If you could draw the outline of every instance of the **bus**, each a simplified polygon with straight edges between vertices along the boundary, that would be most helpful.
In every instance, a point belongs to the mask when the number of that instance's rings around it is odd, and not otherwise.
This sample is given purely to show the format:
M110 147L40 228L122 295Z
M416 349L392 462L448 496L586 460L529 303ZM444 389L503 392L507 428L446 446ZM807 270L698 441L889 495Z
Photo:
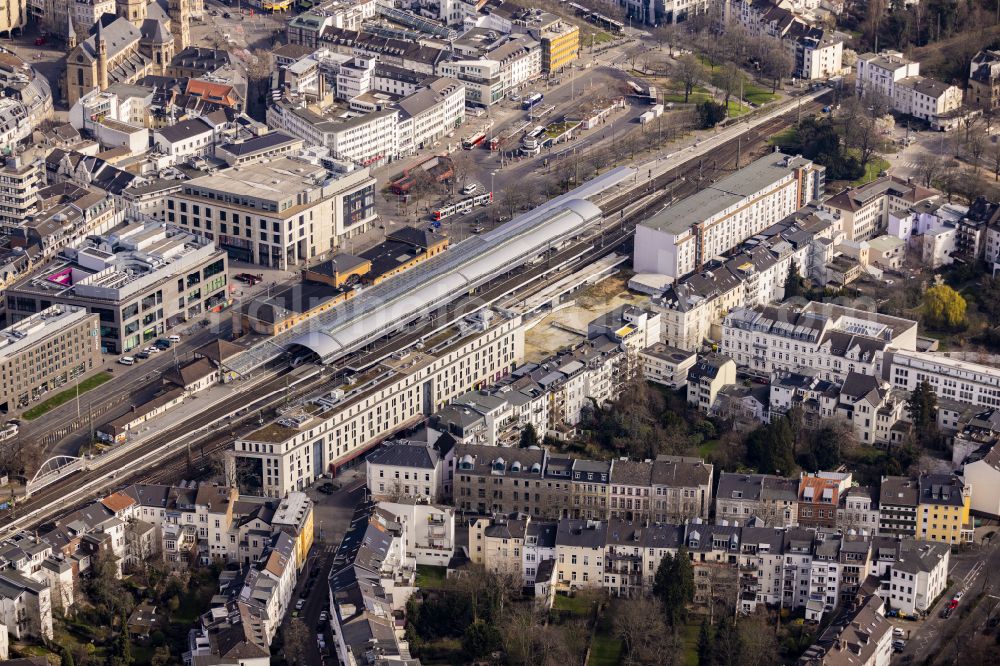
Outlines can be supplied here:
M530 110L534 106L543 100L544 96L540 93L535 93L523 99L522 106L522 110Z
M437 223L446 218L455 215L459 215L467 213L477 206L489 206L493 201L493 196L492 192L487 192L482 194L467 198L455 203L444 206L433 211L431 216L434 222Z
M467 150L471 150L480 145L481 145L486 138L486 133L480 133L462 141L462 145L463 149Z

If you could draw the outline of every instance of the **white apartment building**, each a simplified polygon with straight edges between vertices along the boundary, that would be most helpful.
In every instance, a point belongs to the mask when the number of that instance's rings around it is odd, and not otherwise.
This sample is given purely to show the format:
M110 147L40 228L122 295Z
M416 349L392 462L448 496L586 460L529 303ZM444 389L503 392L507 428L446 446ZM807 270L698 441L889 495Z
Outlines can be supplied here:
M398 102L399 111L399 123L397 128L398 152L402 155L409 155L419 150L429 147L462 124L465 118L465 86L458 80L441 77L428 82L428 86L411 94Z
M950 546L944 543L904 540L899 541L897 557L888 566L888 571L879 573L883 576L888 575L888 581L882 584L883 594L891 606L903 613L914 616L925 613L930 610L930 606L944 591L948 584L948 574L950 558ZM880 563L880 570L886 565Z
M542 62L542 52L541 45L529 37L525 36L512 39L504 44L486 53L485 59L499 63L504 93L516 90L535 79L541 74Z
M44 162L40 160L29 160L16 156L7 157L0 169L0 231L8 234L36 212L38 204L38 192L45 184Z
M375 180L367 170L347 163L339 173L304 158L282 157L266 162L229 168L185 182L180 192L170 193L166 199L167 222L215 242L232 257L248 262L287 270L341 246L346 239L370 228L375 218Z
M634 264L636 272L661 274L676 279L691 273L716 257L738 246L752 236L777 223L823 193L825 169L803 158L774 153L759 159L737 172L660 212L637 226Z
M367 488L374 497L385 498L423 498L431 502L439 502L445 498L445 477L447 473L446 456L432 443L414 440L389 441L366 458L366 468Z
M928 381L939 397L958 401L976 406L1000 407L1000 369L994 366L963 359L961 353L943 353L919 352L912 349L896 349L887 354L884 365L886 379L895 386L912 392L923 381Z
M383 371L394 370L372 386L364 385L350 392L339 402L327 409L293 412L236 441L226 456L226 468L234 472L237 464L250 466L261 480L261 492L267 496L280 497L289 491L302 489L321 475L361 455L373 444L400 429L420 422L438 408L479 384L497 381L523 359L524 336L519 317L499 321L482 332L475 331L452 343L436 354L413 351L401 359L386 359Z
M304 140L307 144L326 147L339 159L347 159L366 166L379 166L398 158L398 144L397 130L399 110L387 109L365 113L338 106L330 107L324 110L297 101L282 99L269 106L266 114L268 127L278 129Z
M795 67L794 76L804 80L813 80L824 79L839 75L843 69L843 41L832 35L828 32L818 28L809 28L805 34L795 39L787 40L789 47L793 52Z
M695 364L698 355L694 352L687 351L658 342L639 352L642 375L645 380L661 384L670 388L676 389L686 385L688 372Z
M456 79L464 84L467 103L476 106L488 107L502 100L506 94L505 81L511 80L509 72L505 78L501 61L484 59L485 60L459 60L439 63L438 73L443 76Z
M454 507L411 502L378 502L378 510L393 515L404 533L405 556L413 560L418 565L425 565L446 567L454 552L455 546L455 520Z
M951 129L955 122L954 115L962 105L962 91L957 87L919 76L920 64L905 58L900 52L885 51L880 54L868 53L859 55L856 62L856 90L859 95L867 91L874 91L887 98L894 110L927 121L933 129Z
M841 238L839 222L833 215L811 206L789 217L773 235L765 239L756 236L746 250L722 262L714 262L701 271L681 279L669 286L658 296L651 299L650 308L661 314L661 337L666 343L685 350L697 350L707 340L720 340L719 326L724 316L734 308L764 305L784 298L784 284L793 263L801 276L811 276L825 265L830 248Z
M882 377L884 365L883 356L889 350L912 350L916 348L917 324L913 321L836 305L811 302L801 309L788 306L771 306L736 309L724 318L721 352L734 360L738 366L769 375L776 370L793 371L800 368L815 368L822 379L843 383L850 372Z

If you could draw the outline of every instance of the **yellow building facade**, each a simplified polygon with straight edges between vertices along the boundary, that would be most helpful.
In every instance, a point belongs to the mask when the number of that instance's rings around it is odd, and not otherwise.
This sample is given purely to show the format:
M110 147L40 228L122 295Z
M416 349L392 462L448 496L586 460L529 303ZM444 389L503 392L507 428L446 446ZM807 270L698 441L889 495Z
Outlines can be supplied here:
M919 486L920 493L917 511L917 526L916 535L918 540L937 541L951 544L970 543L973 538L973 525L970 518L971 496L971 488L958 477L950 474L926 474L920 477Z
M558 27L553 27L542 32L541 38L542 54L542 70L547 73L556 72L577 59L579 54L580 40L578 27L567 23L560 23Z

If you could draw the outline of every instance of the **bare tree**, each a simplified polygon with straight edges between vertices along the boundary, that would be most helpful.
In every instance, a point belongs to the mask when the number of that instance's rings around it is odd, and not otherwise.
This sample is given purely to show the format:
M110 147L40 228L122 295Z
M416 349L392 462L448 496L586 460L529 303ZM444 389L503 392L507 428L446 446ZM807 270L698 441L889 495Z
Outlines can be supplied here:
M623 644L623 663L631 665L659 665L669 663L668 651L663 649L662 638L670 632L663 619L663 613L659 603L650 597L644 596L630 599L618 599L612 607L613 627L616 636L620 638Z
M452 171L453 171L452 184L460 189L467 184L468 178L474 164L469 151L455 151L450 156Z
M674 74L676 79L680 81L684 87L685 103L688 103L690 96L694 89L703 79L704 74L702 66L692 54L686 54L679 59Z
M729 103L732 95L738 91L740 84L742 73L736 65L732 62L728 62L717 70L712 78L713 84L724 96L724 104L728 110Z
M995 181L1000 181L1000 141L991 141L987 145L987 153L991 164L995 179Z
M790 51L779 38L766 38L760 42L759 59L762 75L772 80L772 92L776 92L783 78L792 75L794 64Z
M931 187L941 170L943 162L942 158L937 153L920 153L917 159L917 173L922 183L925 187ZM996 165L997 173L1000 174L1000 150L997 150Z
M988 139L980 127L975 127L968 136L966 148L969 160L974 170L978 171Z
M311 632L302 619L294 617L284 629L283 636L283 645L284 655L287 662L293 666L307 663L308 655L307 648L311 639Z

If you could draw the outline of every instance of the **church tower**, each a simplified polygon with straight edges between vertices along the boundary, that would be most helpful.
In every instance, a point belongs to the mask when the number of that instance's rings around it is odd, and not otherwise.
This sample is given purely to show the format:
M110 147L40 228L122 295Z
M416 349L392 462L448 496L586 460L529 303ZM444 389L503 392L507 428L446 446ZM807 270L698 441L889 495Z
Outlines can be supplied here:
M189 29L190 17L189 9L186 0L169 0L170 31L174 35L175 43L174 53L179 53L190 44L190 39Z
M102 31L101 20L96 23L97 29L95 39L97 50L97 80L99 90L104 91L109 87L109 80L107 50L107 42Z
M66 45L67 54L77 47L77 36L73 22L71 13L67 13L67 22Z
M147 4L146 0L116 0L116 8L118 16L122 17L129 21L137 28L141 27L142 23L147 18Z

